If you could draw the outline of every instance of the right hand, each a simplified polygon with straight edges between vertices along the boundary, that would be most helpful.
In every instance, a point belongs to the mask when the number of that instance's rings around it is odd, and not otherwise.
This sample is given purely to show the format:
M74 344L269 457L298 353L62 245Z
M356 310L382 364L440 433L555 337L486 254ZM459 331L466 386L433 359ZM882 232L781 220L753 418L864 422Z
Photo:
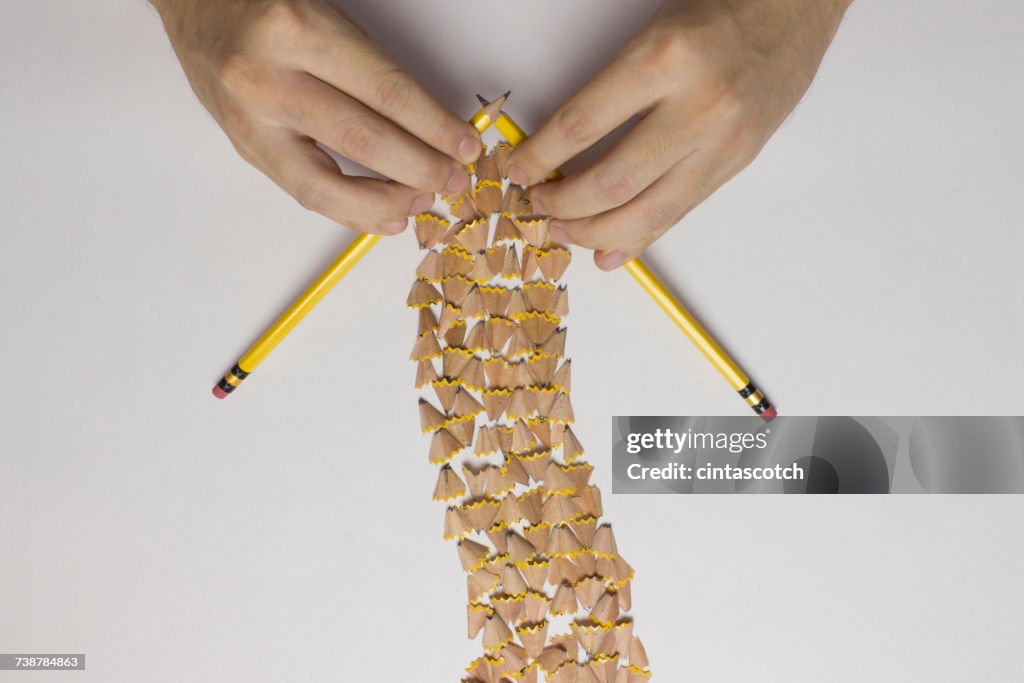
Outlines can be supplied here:
M434 203L433 193L460 194L470 186L464 165L473 162L483 149L477 129L444 108L405 71L383 54L360 28L324 0L153 0L193 90L229 137L239 154L298 200L301 205L345 225L365 232L396 234L405 230L406 217L426 210ZM332 158L318 147L318 143L394 181L344 176Z

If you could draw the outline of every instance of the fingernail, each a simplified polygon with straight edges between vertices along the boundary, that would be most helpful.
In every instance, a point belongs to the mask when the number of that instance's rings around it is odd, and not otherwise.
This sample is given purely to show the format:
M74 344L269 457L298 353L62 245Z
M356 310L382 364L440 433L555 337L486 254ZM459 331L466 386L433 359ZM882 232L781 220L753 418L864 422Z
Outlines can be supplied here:
M417 196L413 201L410 208L410 214L415 215L427 211L433 206L435 198L433 194L424 193Z
M467 164L475 161L479 156L482 149L480 139L476 137L467 135L460 142L458 148L458 152L460 160Z
M445 189L446 193L450 196L460 194L469 189L469 178L467 173L462 169L455 169L450 177Z
M389 235L396 235L404 231L406 227L407 221L403 220L395 220L397 221L386 222L379 225L380 232Z
M598 256L598 261L597 265L603 270L610 271L622 266L627 260L626 254L620 251L616 250L609 252L600 252Z
M549 234L550 241L566 244L571 244L571 239L566 231L561 226L559 223L552 222Z
M508 178L512 183L520 185L527 185L529 179L520 167L513 163L508 166L507 171Z

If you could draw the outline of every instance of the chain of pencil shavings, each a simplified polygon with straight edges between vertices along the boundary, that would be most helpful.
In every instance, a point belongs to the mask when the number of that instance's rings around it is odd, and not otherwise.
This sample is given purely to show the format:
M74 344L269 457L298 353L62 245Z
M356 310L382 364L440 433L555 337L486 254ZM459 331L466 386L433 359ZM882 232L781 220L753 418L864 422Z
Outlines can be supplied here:
M415 233L424 254L406 303L418 311L418 332L410 358L417 363L415 386L423 392L419 405L421 430L430 437L428 460L439 468L433 498L446 504L443 537L456 542L458 559L466 575L468 637L481 639L483 653L467 667L464 683L638 683L650 679L647 657L630 618L632 567L620 556L611 526L602 523L601 491L590 482L593 467L582 459L584 449L572 428L571 363L564 355L566 334L562 321L569 311L568 292L561 280L570 262L570 251L549 240L549 218L532 214L528 191L507 181L503 168L511 147L499 144L474 165L474 188L463 196L446 198L450 216L422 214L415 219Z

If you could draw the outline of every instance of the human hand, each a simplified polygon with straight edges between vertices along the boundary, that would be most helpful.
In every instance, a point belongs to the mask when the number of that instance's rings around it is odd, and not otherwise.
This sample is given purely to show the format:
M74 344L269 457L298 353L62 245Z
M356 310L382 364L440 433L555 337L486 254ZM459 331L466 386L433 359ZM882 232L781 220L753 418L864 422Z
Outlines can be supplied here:
M193 90L230 138L239 154L307 207L341 223L366 232L397 234L406 228L406 217L428 209L434 202L433 193L459 194L470 186L464 165L477 159L482 147L477 129L442 107L407 73L381 53L364 32L324 0L153 0ZM343 176L333 159L317 146L317 142L395 182Z
M535 186L531 192L534 209L553 216L552 238L594 249L597 266L609 271L633 259L751 161L800 100L812 80L850 0L667 0L648 26L632 39L614 61L554 113L548 121L510 155L508 173L511 181L528 186L541 181L564 162L582 152L635 115L640 121L606 156L587 169L558 182Z

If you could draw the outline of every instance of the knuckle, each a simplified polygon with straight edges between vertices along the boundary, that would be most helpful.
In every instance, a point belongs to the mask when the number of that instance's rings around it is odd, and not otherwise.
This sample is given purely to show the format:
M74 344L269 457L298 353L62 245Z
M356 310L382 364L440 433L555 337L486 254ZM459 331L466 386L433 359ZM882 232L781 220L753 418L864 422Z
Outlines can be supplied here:
M571 143L582 144L590 141L593 129L592 117L579 106L571 105L559 111L556 117L557 126L562 136Z
M315 123L313 113L308 99L299 95L297 91L288 89L275 93L275 112L285 121L294 127L305 130L311 123Z
M636 254L630 258L636 258L640 256L645 252L664 235L664 232L647 234L638 243L634 244L632 252Z
M322 214L328 205L328 192L322 181L314 177L310 177L302 180L297 183L292 191L292 195L303 208Z
M439 155L436 160L431 166L426 177L424 177L422 186L416 189L431 191L438 193L443 193L449 180L455 172L465 173L465 167L460 164L453 164L448 158Z
M400 67L390 66L380 70L373 78L373 86L377 105L383 110L394 113L403 111L409 102L413 87L412 77Z
M385 221L404 220L412 215L409 209L412 202L412 197L399 200L395 198L390 199L388 204L382 206L382 216L378 224Z
M251 136L253 128L252 121L241 108L233 106L223 107L221 114L221 125L233 141L237 139L245 139Z
M763 141L761 137L753 127L745 125L739 125L731 133L727 142L727 147L732 156L736 157L746 163L753 161L756 157L763 145Z
M713 109L715 118L722 124L731 127L739 127L745 118L746 108L745 99L737 87L731 85L722 89L715 98Z
M363 164L374 157L380 147L383 136L383 129L378 123L366 120L353 120L348 123L341 135L341 147L338 151L353 161Z
M630 174L618 169L604 169L598 173L596 180L596 187L603 198L616 206L620 206L634 197L636 193L636 185Z
M691 49L691 42L683 29L671 24L657 24L644 37L643 43L639 50L642 56L643 61L654 75L666 75L665 72L678 72L679 65L683 64L689 57Z
M407 210L412 200L414 193L407 191L390 191L385 187L375 184L363 186L363 195L358 205L349 207L353 220L365 227L374 227L383 222L406 219L409 215Z
M438 192L442 192L454 170L452 163L435 154L430 154L429 158L418 164L412 185L419 190Z
M219 72L220 80L227 89L236 93L243 94L250 92L259 85L261 80L260 69L256 60L244 52L235 52L225 57L220 65Z
M428 127L427 136L423 139L433 146L444 151L448 149L452 150L450 156L454 157L460 140L464 136L472 133L463 126L461 121L451 116L442 115L435 125Z
M302 3L296 0L275 0L267 4L260 19L262 27L265 31L264 37L271 39L282 39L293 38L306 32L309 27L310 18Z
M747 103L743 95L734 88L730 87L724 89L715 96L713 104L709 108L709 116L718 130L722 146L732 155L743 156L756 153L764 143L757 125L753 125Z
M669 161L678 159L678 134L673 131L662 131L653 135L640 151L639 157L635 162L634 170L638 171L643 168L659 168L666 167Z
M678 223L686 215L686 208L678 202L662 201L652 203L644 209L644 217L642 224L648 235L658 235Z

